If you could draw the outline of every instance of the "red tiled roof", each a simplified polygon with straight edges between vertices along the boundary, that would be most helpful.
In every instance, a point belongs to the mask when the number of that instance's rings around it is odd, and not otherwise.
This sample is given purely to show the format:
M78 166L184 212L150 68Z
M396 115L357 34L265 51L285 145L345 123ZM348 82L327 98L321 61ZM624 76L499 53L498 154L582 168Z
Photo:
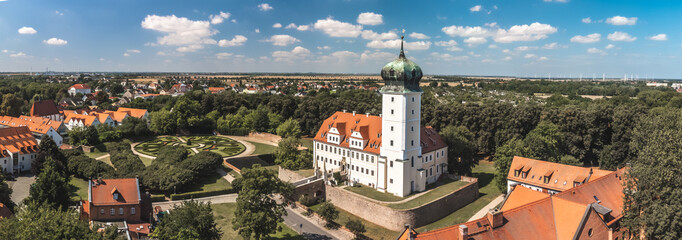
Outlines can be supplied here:
M59 114L59 109L58 111L57 106L53 100L44 100L40 101L37 101L33 103L31 108L30 111L30 115L33 116L47 116L55 114Z
M92 184L91 191L89 198L94 205L113 205L136 204L140 202L139 188L137 179L133 178L127 178L123 179L112 179L92 180L91 183ZM114 200L113 195L114 191L119 193L119 197L118 200Z
M52 122L47 119L48 121L35 122L22 118L18 118L7 116L0 116L0 125L11 127L20 127L24 126L28 127L30 131L35 133L46 134L49 130L52 126L54 124L46 124ZM39 116L35 118L40 118ZM24 117L26 116L21 116Z
M90 89L91 87L89 85L85 84L75 84L73 85L69 88L82 89Z
M90 115L85 115L74 113L67 113L65 118L64 122L68 122L72 120L72 119L75 121L81 121L83 122L85 126L90 126L95 122L93 121L98 120L96 116ZM66 109L65 112L66 114Z
M128 113L128 115L133 117L140 118L144 117L144 116L147 112L147 110L146 109L142 109L128 108L121 107L117 109L117 112L124 112Z
M370 153L379 154L382 141L381 137L382 129L382 117L364 114L357 114L340 112L336 112L330 117L323 121L322 125L313 139L322 142L327 142L327 135L332 128L336 128L340 135L340 147L349 147L348 139L351 138L352 132L359 132L363 140L367 141L363 150ZM420 129L422 148L422 153L430 152L448 146L440 135L431 127L427 126Z
M7 152L5 150L9 151L13 153L20 153L24 154L29 153L34 153L38 151L38 145L36 140L27 126L21 126L23 127L18 127L0 128L0 156L5 157L7 156Z
M514 208L545 198L549 196L549 194L544 193L529 189L529 188L518 186L512 190L505 199L501 209L503 212Z
M589 177L589 181L610 173L612 171L601 170L594 168L590 168L567 165L551 162L515 156L512 163L508 174L507 179L553 190L562 191L573 188L573 182L577 182L581 183ZM523 178L521 173L516 177L514 172L519 169L523 172L528 171L526 178ZM543 177L546 176L550 177L549 183L545 183Z

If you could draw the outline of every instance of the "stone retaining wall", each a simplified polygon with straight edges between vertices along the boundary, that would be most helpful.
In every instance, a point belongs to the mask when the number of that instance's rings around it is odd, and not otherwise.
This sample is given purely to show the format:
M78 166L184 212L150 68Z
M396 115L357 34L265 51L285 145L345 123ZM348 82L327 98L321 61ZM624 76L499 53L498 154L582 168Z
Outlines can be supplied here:
M429 224L442 218L450 214L460 208L472 202L478 198L478 186L477 179L467 179L470 183L451 193L424 205L412 209L400 210L391 208L352 192L339 188L326 185L325 194L327 201L331 201L334 205L359 217L388 229L395 231L399 231L404 229L406 223L415 228Z

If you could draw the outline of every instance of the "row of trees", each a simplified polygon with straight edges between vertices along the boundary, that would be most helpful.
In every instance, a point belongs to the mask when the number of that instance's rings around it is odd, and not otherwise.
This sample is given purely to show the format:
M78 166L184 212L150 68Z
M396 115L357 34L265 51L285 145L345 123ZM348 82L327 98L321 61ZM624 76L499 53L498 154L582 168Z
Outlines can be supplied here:
M121 141L124 138L136 138L147 136L151 133L146 120L133 117L129 117L124 119L121 125L114 127L105 124L101 124L97 126L79 127L73 129L68 132L71 144L76 146L81 145L88 145L90 146L105 142Z

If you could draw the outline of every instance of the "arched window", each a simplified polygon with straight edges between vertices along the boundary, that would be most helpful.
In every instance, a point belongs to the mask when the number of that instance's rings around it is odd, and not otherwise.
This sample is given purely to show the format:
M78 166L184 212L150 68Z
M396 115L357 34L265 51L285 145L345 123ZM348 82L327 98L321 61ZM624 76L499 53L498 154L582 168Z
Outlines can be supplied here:
M391 69L389 72L390 77L395 77L395 73L394 69Z

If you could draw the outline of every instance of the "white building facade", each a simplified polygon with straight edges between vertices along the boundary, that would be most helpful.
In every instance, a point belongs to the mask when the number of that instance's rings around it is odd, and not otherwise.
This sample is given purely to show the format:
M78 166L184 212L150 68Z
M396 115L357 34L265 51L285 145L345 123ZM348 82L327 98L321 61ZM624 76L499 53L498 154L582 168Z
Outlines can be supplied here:
M314 140L314 169L327 175L338 171L344 173L350 182L362 184L383 192L388 192L401 197L426 190L427 185L436 181L439 177L447 172L447 145L437 132L429 127L421 127L421 99L422 91L418 84L422 74L420 67L406 58L401 48L400 56L394 61L387 64L381 72L385 85L381 90L382 98L382 112L380 116L342 112L337 112L324 121Z

